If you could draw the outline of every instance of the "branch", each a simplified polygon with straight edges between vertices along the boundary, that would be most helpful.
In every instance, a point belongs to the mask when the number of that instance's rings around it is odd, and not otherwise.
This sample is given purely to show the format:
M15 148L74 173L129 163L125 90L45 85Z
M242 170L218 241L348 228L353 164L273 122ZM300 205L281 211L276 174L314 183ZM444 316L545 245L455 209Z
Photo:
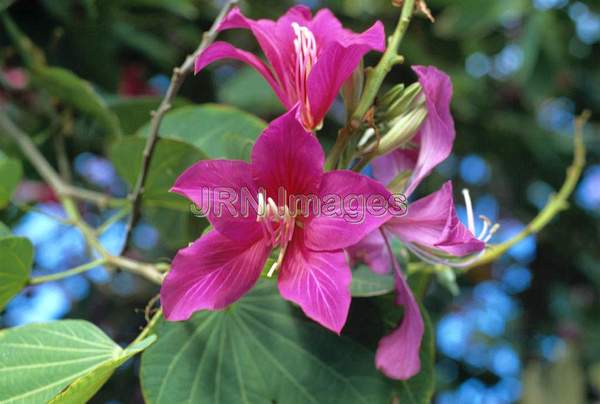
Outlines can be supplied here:
M89 226L81 217L73 198L95 201L101 206L110 205L112 201L121 206L128 201L124 200L114 200L106 195L73 187L64 183L60 177L24 132L13 123L4 112L0 109L0 131L7 134L16 142L42 178L46 181L57 195L62 203L69 222L80 230L88 245L99 255L101 260L107 265L121 268L127 271L141 276L157 284L161 284L165 270L164 265L144 263L123 257L111 255L102 245L97 237L97 230ZM65 273L53 274L56 280L84 270L79 267ZM36 283L43 282L39 278Z
M162 309L158 309L148 323L141 332L135 339L132 343L136 343L141 341L149 335L152 330L153 330L157 323L163 315L163 313Z
M159 136L159 131L162 120L165 114L171 109L173 100L188 74L193 70L194 62L197 56L207 48L215 39L217 35L217 30L222 21L234 5L237 4L237 0L229 0L224 5L208 31L204 33L203 38L199 46L192 54L188 55L181 66L174 68L169 86L164 97L157 110L152 112L152 119L150 125L150 129L143 153L141 167L134 187L130 197L132 204L132 211L126 229L125 246L126 248L131 236L132 229L139 219L141 206L141 198L151 162L153 153Z
M27 135L11 121L3 110L0 110L0 131L6 134L15 141L23 153L28 159L40 175L52 188L59 198L62 196L67 196L94 203L100 207L113 206L122 206L128 202L124 199L117 199L101 193L72 186L66 183L62 179L39 151Z
M106 259L98 259L87 263L61 272L43 276L34 277L29 280L28 285L34 285L52 281L58 280L84 272L90 270L106 263Z
M385 77L394 65L402 62L403 58L398 54L399 46L409 25L412 16L414 11L414 0L406 0L403 4L400 18L392 37L389 39L387 48L378 64L366 73L367 78L363 94L352 116L353 121L361 121L373 103L381 85Z
M574 145L574 150L573 161L571 165L567 170L567 176L559 192L551 197L546 205L530 223L520 232L512 238L500 244L493 246L481 256L481 258L471 265L465 268L465 271L477 267L493 262L513 246L530 235L540 232L557 214L568 208L568 200L575 188L585 165L585 156L586 152L585 145L583 141L583 127L590 116L590 112L586 110L575 121L575 127L573 139Z
M388 45L378 64L373 68L367 69L366 73L366 83L361 97L349 121L347 126L341 129L334 145L325 163L326 170L335 169L346 146L353 134L358 128L372 105L384 79L394 65L403 62L403 57L398 54L399 46L409 25L412 16L414 11L414 4L415 0L406 0L403 4L401 14L394 32L392 36L388 39Z

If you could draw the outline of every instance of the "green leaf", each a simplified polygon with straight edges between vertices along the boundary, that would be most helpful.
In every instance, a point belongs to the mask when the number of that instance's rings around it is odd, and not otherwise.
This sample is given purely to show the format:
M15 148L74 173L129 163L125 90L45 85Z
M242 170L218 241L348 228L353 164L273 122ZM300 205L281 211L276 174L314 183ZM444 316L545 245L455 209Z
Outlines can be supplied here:
M0 152L0 209L6 207L9 202L21 179L22 175L22 167L21 162L17 159L9 158Z
M13 4L15 0L0 0L0 12L1 12L5 10Z
M265 281L258 284L251 293L226 310L215 312L201 311L186 322L162 322L158 328L159 341L143 354L141 373L143 392L147 403L166 403L185 402L218 404L223 403L276 403L280 404L307 403L390 403L392 392L391 383L375 370L373 353L345 337L338 337L304 318L295 317L291 305L280 298L274 282Z
M434 330L428 314L424 307L421 304L421 312L425 325L425 331L422 342L420 353L421 369L419 373L410 379L405 381L398 381L398 387L397 402L404 404L427 404L431 403L435 389L435 355Z
M353 297L368 297L386 294L394 291L395 285L393 276L389 274L381 275L375 273L366 266L364 265L360 265L353 271L352 275L351 292Z
M192 0L131 0L127 2L129 6L142 6L159 8L187 19L192 19L198 16L198 11Z
M61 403L87 402L110 376L115 369L132 356L149 346L154 341L155 335L124 350L93 324L79 320L63 320L50 323L33 324L6 330L0 334L0 403L36 403L47 402L60 393L52 402Z
M139 52L145 57L154 62L161 67L167 69L175 63L178 55L178 50L168 43L164 42L164 38L157 36L146 31L137 29L129 23L117 21L113 27L113 33L118 40L123 43Z
M179 141L164 139L158 139L144 187L144 202L154 205L189 211L189 203L183 198L169 192L178 176L187 168L197 162L206 158L204 154L184 143ZM130 187L134 187L142 161L143 150L147 140L136 137L125 137L110 145L109 155L114 164L118 174L125 180Z
M58 395L50 401L50 404L61 404L82 403L86 402L92 398L109 379L117 368L122 364L135 355L143 351L156 341L156 336L152 335L143 340L124 349L118 358L103 363L93 370L85 375L78 378L74 381L64 390Z
M166 114L160 128L161 138L179 140L193 146L213 159L221 158L234 159L248 159L253 144L258 135L266 128L266 123L257 117L232 107L212 104L204 104L199 106L187 106L176 109ZM149 124L138 131L143 136L148 136Z
M170 247L180 247L196 237L207 222L194 216L190 211L190 202L182 196L169 192L177 177L186 169L198 161L207 158L204 154L185 143L179 141L166 139L160 139L157 143L145 184L142 202L142 215L159 229L164 242ZM135 183L141 165L142 155L146 140L138 137L124 137L111 145L109 155L114 164L118 174L126 181L131 188Z
M27 283L30 273L33 261L33 246L27 238L6 236L0 239L0 312L4 307Z
M151 112L157 109L162 99L154 96L148 96L144 97L127 98L115 97L108 100L108 106L119 119L122 130L124 134L133 134L145 124L149 122L151 118ZM172 103L174 108L186 105L188 102L182 98L178 98Z
M5 223L0 222L0 238L11 236L11 231L9 227L4 224Z
M233 76L218 87L218 97L221 102L232 105L241 109L249 111L255 114L265 114L282 113L284 109L281 103L271 88L260 74L253 69L248 67L242 67Z
M90 83L80 78L70 71L56 67L41 67L34 70L33 81L36 86L45 89L48 93L57 98L62 102L92 117L112 135L118 135L122 132L118 120L115 115L108 107L104 101L94 90Z

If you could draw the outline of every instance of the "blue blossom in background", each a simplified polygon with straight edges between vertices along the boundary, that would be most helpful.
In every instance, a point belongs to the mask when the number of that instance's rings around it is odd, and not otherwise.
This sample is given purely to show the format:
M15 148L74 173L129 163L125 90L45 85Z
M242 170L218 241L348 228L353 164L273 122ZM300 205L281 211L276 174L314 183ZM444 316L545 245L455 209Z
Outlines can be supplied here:
M490 73L492 66L492 62L488 56L480 52L476 52L468 56L465 63L465 68L468 74L476 78L480 78Z
M474 154L471 154L466 156L461 160L459 169L461 177L466 183L474 185L481 185L487 182L490 177L490 170L488 165L484 159L478 155Z
M545 129L557 133L562 134L571 133L575 116L575 107L574 103L571 99L564 97L559 97L545 102L538 108L537 119L540 126Z
M493 68L490 73L495 79L503 79L517 72L521 67L524 60L524 56L522 48L516 44L508 44L494 57Z
M545 206L549 199L549 197L556 191L550 185L542 181L533 181L527 188L526 194L529 201L540 210Z
M578 205L589 212L600 215L600 165L594 165L587 168L577 188L575 198Z
M589 10L588 6L580 2L576 2L570 6L568 12L571 19L575 22L577 37L584 43L590 45L599 41L600 39L600 15Z
M6 325L12 327L26 324L34 322L43 322L60 318L69 312L71 308L71 302L67 296L64 289L55 283L48 283L33 287L17 296L8 304L4 318Z
M533 0L534 7L541 10L547 10L555 8L560 8L565 6L568 4L568 0Z

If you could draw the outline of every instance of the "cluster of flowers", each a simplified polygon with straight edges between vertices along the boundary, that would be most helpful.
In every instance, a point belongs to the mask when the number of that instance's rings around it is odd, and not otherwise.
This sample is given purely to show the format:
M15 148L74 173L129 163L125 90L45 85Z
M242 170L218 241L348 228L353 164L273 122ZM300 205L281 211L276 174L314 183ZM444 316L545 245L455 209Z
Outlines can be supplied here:
M258 207L251 215L237 215L227 210L218 215L208 212L211 230L189 246L178 251L161 290L161 299L167 320L186 320L197 310L219 310L238 300L254 286L274 249L278 256L268 272L269 276L277 273L278 287L283 298L298 304L307 316L336 333L340 333L346 321L350 304L351 262L363 261L377 273L395 272L398 304L404 306L404 316L398 328L381 340L376 356L376 365L388 378L407 379L420 370L419 352L424 326L419 307L389 246L388 238L393 235L419 257L429 262L462 265L483 250L490 235L488 227L475 237L471 211L468 229L457 219L452 194L450 181L437 192L411 203L405 215L368 215L359 223L348 221L341 215L296 215L284 204L279 204L272 198L282 188L290 195L353 195L390 197L389 182L400 173L410 171L402 192L409 198L421 181L451 153L455 132L450 107L452 88L448 76L433 67L415 66L427 114L411 140L411 147L398 148L373 160L371 177L348 170L324 171L324 151L314 134L341 88L359 66L364 55L371 50L385 51L385 32L379 21L361 35L346 30L329 10L321 10L313 17L307 7L295 6L277 21L248 19L237 9L232 10L220 25L219 30L240 28L252 30L269 64L254 55L224 42L213 43L196 59L196 73L214 61L225 58L241 60L254 68L266 79L289 112L273 121L257 140L251 154L251 162L224 160L201 161L188 169L177 180L172 190L201 206L204 198L219 198L208 190L223 187L235 190L248 190L256 196Z

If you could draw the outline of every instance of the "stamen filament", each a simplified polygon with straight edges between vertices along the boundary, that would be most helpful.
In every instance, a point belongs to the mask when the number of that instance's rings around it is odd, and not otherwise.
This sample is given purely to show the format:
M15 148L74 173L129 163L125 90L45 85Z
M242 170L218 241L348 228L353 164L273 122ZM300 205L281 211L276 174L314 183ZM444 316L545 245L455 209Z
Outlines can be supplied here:
M465 203L467 214L468 227L471 233L475 236L475 231L474 218L473 209L469 192L467 189L463 189L462 191L465 201Z

